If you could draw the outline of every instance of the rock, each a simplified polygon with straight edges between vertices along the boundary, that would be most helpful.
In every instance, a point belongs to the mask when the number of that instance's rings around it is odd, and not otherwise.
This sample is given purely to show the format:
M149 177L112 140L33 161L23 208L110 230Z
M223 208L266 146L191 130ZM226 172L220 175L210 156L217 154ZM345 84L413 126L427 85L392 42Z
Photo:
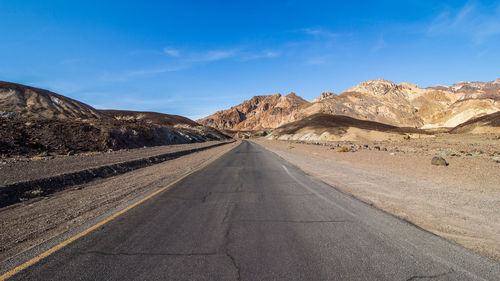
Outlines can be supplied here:
M395 156L397 154L393 152L390 153L391 156Z
M74 151L69 151L67 154L67 156L71 156L75 154Z
M437 156L436 156L432 158L431 163L432 165L443 166L448 166L449 164L444 158Z
M43 160L52 159L55 157L51 155L46 151L41 153L40 154L30 158L31 161L36 161Z
M500 157L493 157L492 160L498 163L500 163Z
M381 150L380 146L374 146L375 151L376 150L380 150L379 151Z
M344 147L341 148L336 151L338 152L349 152L350 150L350 149L344 146Z

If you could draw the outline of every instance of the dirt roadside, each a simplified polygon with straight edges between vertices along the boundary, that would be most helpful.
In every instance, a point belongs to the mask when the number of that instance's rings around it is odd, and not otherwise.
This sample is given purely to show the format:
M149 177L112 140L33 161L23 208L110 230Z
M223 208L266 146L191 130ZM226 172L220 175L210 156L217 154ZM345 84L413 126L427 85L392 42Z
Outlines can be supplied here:
M379 208L411 222L438 235L454 241L463 246L500 262L500 197L500 164L496 163L489 157L448 157L450 166L431 166L431 157L438 152L424 148L425 153L417 151L413 152L391 152L390 148L386 151L359 149L354 152L337 152L338 147L259 139L255 141L312 175ZM439 146L433 139L428 145Z
M209 141L209 142L169 145L132 149L128 149L106 152L93 152L77 154L69 156L63 155L59 155L48 157L41 157L32 159L24 157L25 158L17 157L4 160L0 167L0 186L2 186L26 180L27 179L32 180L81 171L82 170L147 158L162 154L173 153L190 149L195 149L209 146L223 142L219 141Z
M85 154L72 157L62 156L54 159L45 157L36 161L14 161L0 167L0 208L26 200L48 195L75 185L85 184L99 178L107 178L159 163L177 158L184 155L226 144L231 141L216 141L212 142L197 143L169 146L161 146L153 148L147 148L136 150L125 150L109 155L102 153Z
M0 260L4 260L86 221L105 213L124 202L131 200L143 193L153 189L167 184L184 173L200 165L237 146L240 142L232 143L185 155L178 158L109 178L96 180L84 185L75 186L48 196L16 204L0 209Z

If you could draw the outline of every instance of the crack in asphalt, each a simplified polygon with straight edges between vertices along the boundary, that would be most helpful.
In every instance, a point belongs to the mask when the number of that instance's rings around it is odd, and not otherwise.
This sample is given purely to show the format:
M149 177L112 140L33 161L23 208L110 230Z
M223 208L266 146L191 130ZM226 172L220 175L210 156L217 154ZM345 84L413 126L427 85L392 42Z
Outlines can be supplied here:
M222 223L224 223L227 219L227 217L228 219L230 212L231 214L232 206L229 208L227 208L223 218Z
M452 273L454 272L453 268L452 270L450 270L450 271L434 275L417 275L413 276L406 280L406 281L410 281L420 279L429 279L441 277Z
M235 257L229 252L230 236L230 234L232 230L232 225L231 221L229 221L224 236L224 241L222 245L222 250L223 248L224 253L231 261L232 266L233 266L236 271L237 275L237 281L241 280L241 271L240 267L236 261ZM224 217L223 222L227 219L232 212L236 206L236 203L229 208L228 209Z
M241 272L239 267L234 257L226 250L226 256L230 259L233 266L236 269L237 273L237 280L240 281L241 279Z

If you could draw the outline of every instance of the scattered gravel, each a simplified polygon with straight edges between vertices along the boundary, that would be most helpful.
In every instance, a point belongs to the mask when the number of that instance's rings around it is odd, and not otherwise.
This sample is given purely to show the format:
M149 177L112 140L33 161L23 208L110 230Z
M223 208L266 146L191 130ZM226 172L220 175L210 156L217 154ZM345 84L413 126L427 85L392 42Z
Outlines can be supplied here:
M133 149L128 149L106 152L97 152L78 154L70 156L52 156L48 154L39 155L30 159L26 158L14 158L5 160L6 164L0 166L0 186L4 186L10 184L29 180L33 180L55 176L103 166L147 158L163 154L177 152L185 150L205 147L220 143L219 141L208 141L210 142L170 145Z

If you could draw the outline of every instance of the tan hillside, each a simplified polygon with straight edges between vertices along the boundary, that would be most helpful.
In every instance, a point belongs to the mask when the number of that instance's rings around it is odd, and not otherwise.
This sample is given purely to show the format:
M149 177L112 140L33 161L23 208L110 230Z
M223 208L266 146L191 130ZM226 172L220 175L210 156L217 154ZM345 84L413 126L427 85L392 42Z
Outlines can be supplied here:
M441 86L422 88L410 83L401 83L397 84L383 79L364 81L339 95L329 92L324 92L310 103L295 95L282 96L278 94L269 96L257 96L230 109L221 111L199 120L200 123L220 129L237 130L256 130L276 128L284 124L305 118L318 113L349 116L356 119L373 121L400 127L409 127L426 129L441 128L452 128L471 119L500 111L500 79L490 82L462 82L449 86Z
M254 96L253 98L227 110L219 111L209 116L196 121L202 124L222 130L258 130L278 127L282 125L296 120L294 116L305 106L310 103L293 93L283 96L279 94L260 96Z
M459 125L451 130L450 133L470 133L474 134L487 133L491 133L500 134L500 111L492 114L487 115L473 119Z
M429 135L425 131L413 128L402 128L377 122L357 119L348 116L324 114L314 114L298 121L292 122L284 125L274 130L267 138L270 139L287 140L310 141L374 141L392 139L402 139L409 135Z
M500 111L500 84L496 82L463 82L447 87L443 86L427 88L420 88L414 84L405 83L395 84L389 81L380 79L367 81L349 89L337 96L318 100L300 112L299 118L317 113L338 114L350 116L355 118L380 122L397 126L404 126L424 128L454 127L472 118Z
M75 119L85 119L102 118L102 115L95 109L88 105L64 96L45 90L18 84L0 81L0 116L12 116L40 118Z
M300 112L300 117L305 117L317 113L323 113L335 115L343 115L352 117L357 119L368 120L399 126L407 126L420 127L424 123L415 115L415 111L408 98L407 91L402 89L390 81L382 80L371 80L359 84L358 86L351 88L339 95L324 99L314 103Z

